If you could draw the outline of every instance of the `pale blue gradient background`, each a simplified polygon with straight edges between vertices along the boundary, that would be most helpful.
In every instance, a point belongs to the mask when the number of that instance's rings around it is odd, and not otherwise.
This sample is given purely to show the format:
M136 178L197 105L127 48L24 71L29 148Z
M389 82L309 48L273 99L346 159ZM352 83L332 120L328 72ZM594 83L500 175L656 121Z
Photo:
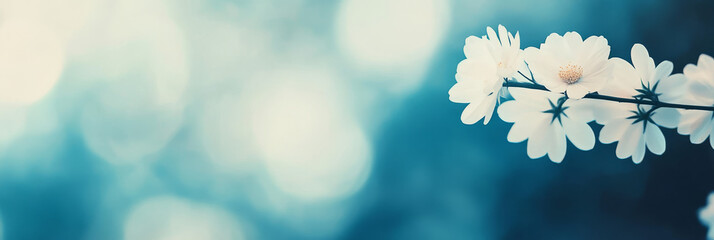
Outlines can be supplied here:
M714 54L713 1L459 1L276 1L213 0L209 1L72 1L56 9L42 3L11 9L12 1L0 1L4 16L41 14L40 20L61 35L65 53L62 76L44 98L27 107L24 132L3 144L0 153L0 215L3 239L152 239L147 235L127 235L129 222L151 227L163 221L129 217L143 202L163 195L217 211L236 221L229 227L211 221L213 229L235 228L245 239L704 239L707 229L698 222L697 209L705 205L707 195L714 190L714 152L708 144L694 145L673 130L665 130L667 150L663 156L648 154L640 165L615 158L615 145L597 144L594 150L585 153L570 146L562 164L526 157L526 143L512 144L505 140L510 126L495 117L489 125L464 125L458 120L464 105L449 102L447 91L453 85L456 66L463 58L463 42L470 35L484 35L486 26L503 25L521 34L521 46L537 46L552 32L578 31L582 36L603 35L610 41L611 55L628 59L631 45L642 42L656 61L672 60L678 73L701 53ZM187 223L174 230L179 233L196 225ZM169 207L162 213L181 211Z

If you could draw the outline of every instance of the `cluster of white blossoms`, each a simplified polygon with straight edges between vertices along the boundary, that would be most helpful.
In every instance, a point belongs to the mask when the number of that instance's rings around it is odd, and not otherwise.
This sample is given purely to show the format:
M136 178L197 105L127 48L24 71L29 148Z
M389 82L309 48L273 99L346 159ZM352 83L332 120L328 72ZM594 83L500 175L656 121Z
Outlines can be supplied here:
M521 50L519 33L514 35L499 24L498 34L488 26L486 36L479 37L471 36L466 39L464 50L466 58L457 65L456 83L449 91L450 101L468 104L460 117L464 124L473 124L482 120L487 125L495 110L503 121L513 123L506 140L515 143L527 140L527 155L534 159L547 155L551 161L558 163L564 159L568 141L581 150L591 150L595 146L596 136L589 123L593 122L603 125L598 138L601 143L608 144L617 142L616 155L619 159L631 158L634 163L641 163L647 150L656 155L664 154L666 142L661 128L677 128L677 133L689 135L692 143L703 143L709 136L710 144L714 148L714 58L701 54L697 65L689 64L684 69L683 74L673 74L673 64L669 61L663 61L656 65L644 45L636 44L631 49L631 63L621 58L610 58L610 46L603 36L592 36L584 39L576 32L568 32L563 35L551 34L539 48L531 47Z

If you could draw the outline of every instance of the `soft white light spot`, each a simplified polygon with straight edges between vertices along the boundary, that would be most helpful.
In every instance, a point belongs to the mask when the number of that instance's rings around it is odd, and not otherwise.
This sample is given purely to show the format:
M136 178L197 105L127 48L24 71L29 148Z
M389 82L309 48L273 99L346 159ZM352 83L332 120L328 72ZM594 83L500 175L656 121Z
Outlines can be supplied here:
M8 19L0 23L0 102L26 105L36 102L46 95L52 89L62 73L64 62L64 52L62 43L53 30L41 24L37 24L30 21Z
M162 97L160 84L151 71L133 69L122 77L115 76L110 78L110 82L100 89L97 98L86 104L81 119L82 131L90 149L106 160L116 164L137 162L145 159L148 155L158 152L171 140L182 124L183 116L183 102L168 101Z
M243 227L233 216L224 210L208 205L200 204L174 197L157 197L145 201L134 207L125 222L124 231L124 240L190 240L201 239L224 240L238 240L246 238Z
M117 1L106 29L107 33L95 53L85 56L99 71L94 72L96 80L100 82L91 101L87 103L82 114L82 130L90 149L111 163L130 163L140 161L159 151L171 140L182 124L185 92L189 75L184 36L167 10L169 6L162 1L135 1Z
M221 19L221 15L214 12L209 12L201 18L197 17L189 19L191 32L188 36L191 43L193 71L192 76L202 80L195 82L194 86L209 88L212 92L216 90L218 84L237 84L241 82L236 80L243 78L247 75L254 73L256 69L273 63L270 59L274 59L276 46L273 42L272 32L267 29L253 27L242 21L229 21Z
M31 21L40 23L55 31L62 40L70 40L76 32L89 23L96 16L98 5L105 4L103 1L91 0L67 0L57 1L35 0L5 0L0 2L0 14L5 19L12 19L22 21Z
M108 25L107 53L109 62L105 64L106 74L110 76L131 77L130 75L139 73L143 74L155 83L156 102L169 104L180 101L184 94L189 76L189 61L187 57L186 42L183 32L174 20L169 11L170 6L162 1L148 1L129 0L117 2L113 19Z
M280 190L292 196L307 201L318 201L344 198L352 194L362 186L370 172L372 157L371 147L365 134L356 122L350 117L348 97L332 84L340 81L327 73L317 70L294 70L280 72L264 79L278 80L271 88L262 88L251 104L252 132L260 154L265 160L269 176Z
M257 162L253 160L250 144L250 133L249 118L245 111L241 112L241 100L237 97L224 96L216 99L205 104L201 118L201 139L204 147L209 155L209 160L220 170L227 170L234 174L239 173L246 173L255 169Z
M368 67L379 67L383 70L390 70L407 68L414 71L418 70L433 54L444 34L449 21L447 1L433 0L347 0L342 3L337 16L336 32L339 43L344 52L357 62Z

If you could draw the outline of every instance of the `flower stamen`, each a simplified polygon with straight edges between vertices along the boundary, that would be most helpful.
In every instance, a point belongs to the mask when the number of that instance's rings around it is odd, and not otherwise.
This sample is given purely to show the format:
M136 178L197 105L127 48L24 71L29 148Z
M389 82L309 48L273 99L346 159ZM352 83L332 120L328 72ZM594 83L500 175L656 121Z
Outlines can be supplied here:
M568 84L572 84L576 82L582 77L583 73L583 69L582 67L577 65L568 64L560 67L559 76L562 81Z

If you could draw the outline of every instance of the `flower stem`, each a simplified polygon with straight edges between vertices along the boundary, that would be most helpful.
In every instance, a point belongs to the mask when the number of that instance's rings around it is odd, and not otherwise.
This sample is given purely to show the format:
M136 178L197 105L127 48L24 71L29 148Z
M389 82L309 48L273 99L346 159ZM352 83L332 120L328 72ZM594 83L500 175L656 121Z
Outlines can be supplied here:
M663 107L683 109L692 110L697 110L714 111L714 106L703 106L695 105L679 104L662 102L656 101L635 99L625 98L603 95L596 93L590 93L586 95L583 98L594 99L609 101L614 101L624 103L629 103L645 105L650 105L654 107ZM504 81L503 86L507 88L511 87L531 89L545 91L549 91L545 86L537 84L531 83L520 82L510 81Z

